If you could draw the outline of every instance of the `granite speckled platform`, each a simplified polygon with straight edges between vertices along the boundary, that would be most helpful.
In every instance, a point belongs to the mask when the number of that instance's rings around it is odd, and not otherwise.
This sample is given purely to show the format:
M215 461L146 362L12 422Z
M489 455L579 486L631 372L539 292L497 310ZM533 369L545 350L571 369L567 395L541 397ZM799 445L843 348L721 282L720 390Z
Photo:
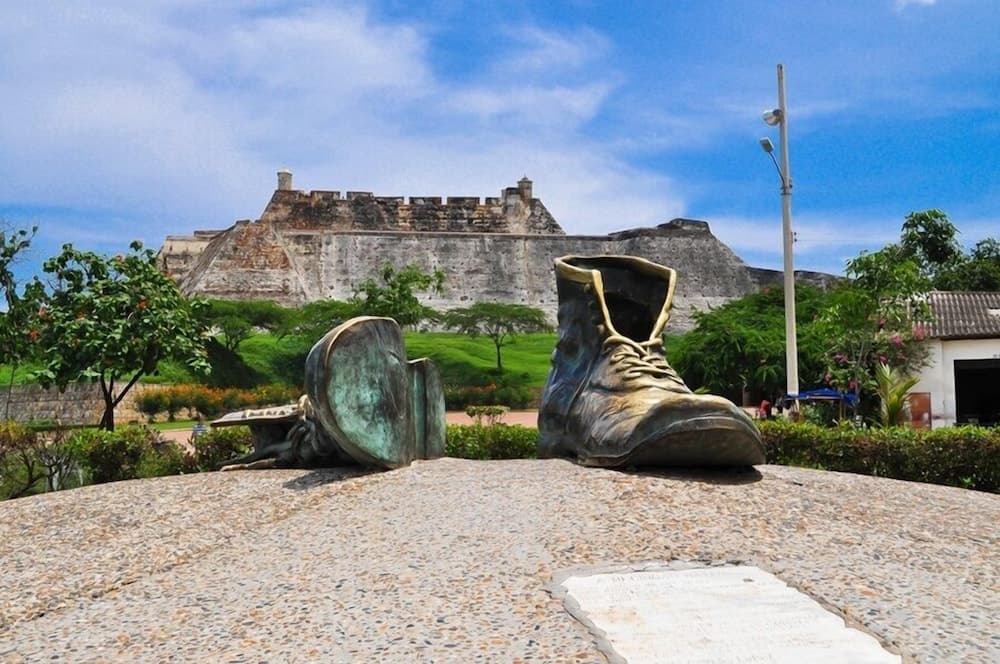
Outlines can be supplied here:
M869 633L908 662L1000 662L1000 496L929 485L772 466L744 476L623 472L579 467L561 460L486 462L440 459L385 473L280 470L215 473L110 484L0 503L0 662L50 661L603 662L593 637L546 588L564 570L680 560L708 563L741 562L767 570Z

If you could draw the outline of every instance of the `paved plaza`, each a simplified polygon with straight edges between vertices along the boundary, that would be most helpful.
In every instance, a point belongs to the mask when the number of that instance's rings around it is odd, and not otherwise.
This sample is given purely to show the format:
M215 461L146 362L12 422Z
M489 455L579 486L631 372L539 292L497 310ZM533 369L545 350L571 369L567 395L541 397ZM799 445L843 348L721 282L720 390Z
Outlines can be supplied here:
M107 484L0 503L0 662L44 661L607 662L592 632L567 611L552 582L576 570L649 564L750 564L805 593L910 662L1000 662L1000 495L837 473L769 466L748 474L648 473L587 469L562 460L480 462L441 458L391 472L278 470L211 473Z

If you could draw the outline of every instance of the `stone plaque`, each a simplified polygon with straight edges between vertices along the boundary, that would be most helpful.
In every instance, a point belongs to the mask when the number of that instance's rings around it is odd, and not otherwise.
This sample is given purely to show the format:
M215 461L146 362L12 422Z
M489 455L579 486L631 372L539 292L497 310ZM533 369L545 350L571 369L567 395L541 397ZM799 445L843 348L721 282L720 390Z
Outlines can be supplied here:
M871 663L900 663L900 657L883 649L875 637L846 626L843 619L769 573L752 566L723 566L688 569L662 569L565 576L558 584L565 592L566 607L598 636L600 646L612 661L632 664L674 662L714 664L725 663L745 664L818 662Z

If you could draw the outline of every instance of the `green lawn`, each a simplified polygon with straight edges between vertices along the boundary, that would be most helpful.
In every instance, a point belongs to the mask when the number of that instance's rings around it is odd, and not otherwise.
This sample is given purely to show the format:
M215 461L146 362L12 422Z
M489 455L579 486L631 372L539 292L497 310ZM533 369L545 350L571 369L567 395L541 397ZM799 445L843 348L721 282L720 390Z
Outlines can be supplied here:
M496 350L492 341L484 337L473 338L453 333L423 333L414 332L404 334L409 358L428 357L435 361L445 383L472 384L481 382L483 375L496 369ZM527 374L526 381L530 386L543 386L549 371L551 354L556 342L556 335L551 333L518 335L512 344L501 349L505 374L517 376Z
M194 420L176 420L172 422L161 422L150 424L149 426L158 431L166 431L185 430L192 429L197 421Z
M6 387L11 384L11 375L13 371L13 384L17 385L22 384L28 384L32 382L29 378L29 372L37 368L33 365L23 364L15 367L7 365L0 365L0 386Z
M453 333L423 332L405 332L405 341L409 358L428 357L434 361L446 384L484 384L495 380L496 350L491 340L484 337L473 338ZM312 344L289 337L281 338L268 334L257 334L246 339L238 348L239 357L222 355L218 362L226 364L227 377L243 377L255 384L277 383L302 385L304 360ZM550 369L550 357L556 341L555 333L517 335L513 343L502 348L504 375L515 377L530 386L539 387L543 385ZM161 362L157 374L145 377L143 383L196 383L206 380L189 371L184 365L169 361ZM21 366L15 372L15 384L28 382L28 368ZM10 381L10 367L0 366L0 387Z

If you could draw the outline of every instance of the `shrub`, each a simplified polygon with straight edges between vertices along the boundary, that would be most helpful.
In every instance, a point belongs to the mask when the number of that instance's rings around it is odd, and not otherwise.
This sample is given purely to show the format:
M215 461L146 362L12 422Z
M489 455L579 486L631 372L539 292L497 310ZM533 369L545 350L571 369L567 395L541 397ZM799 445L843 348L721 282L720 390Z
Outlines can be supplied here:
M36 432L25 426L12 421L0 422L0 500L28 495L36 491L40 482L45 476L45 468L38 454L41 443Z
M490 426L472 425L448 425L445 449L446 456L458 458L486 460L535 458L537 454L538 429L515 425L495 424Z
M137 477L144 478L166 476L197 472L197 468L194 457L180 445L171 441L156 441L143 454L137 466Z
M447 410L463 410L469 406L479 406L495 404L501 404L514 409L523 409L532 407L537 405L540 394L540 389L525 385L501 385L490 384L486 385L467 385L463 386L445 385L444 393Z
M296 402L303 392L300 388L279 384L257 386L253 391L254 405L258 407L277 405L282 405Z
M825 428L806 423L794 423L780 419L759 422L768 463L809 467L955 486L1000 493L1000 429L965 426L930 430L917 430L905 427L892 427L880 429L857 429L846 423L834 428Z
M209 471L218 469L222 462L247 453L253 449L253 439L250 429L244 426L229 427L213 429L204 434L193 439L192 443L195 449L193 464L198 471Z
M139 466L144 456L149 454L157 437L156 433L143 427L129 426L111 432L99 429L83 429L73 432L67 442L79 462L88 473L91 483L102 483L139 478Z
M155 389L147 389L136 397L136 406L139 411L147 416L149 422L153 422L156 415L165 410L167 406L167 396L163 390Z
M171 422L177 414L186 409L191 416L197 413L207 417L215 417L225 412L263 406L287 404L295 401L301 394L300 390L282 385L267 385L258 387L252 390L233 388L220 389L198 384L179 384L146 391L136 399L137 408L151 420L159 413L166 411Z
M511 410L507 406L495 405L487 405L483 406L467 406L465 410L466 414L473 419L475 424L481 426L485 417L486 424L492 426L500 423L501 419Z
M199 386L200 387L191 394L192 401L190 406L201 415L205 417L215 417L221 414L223 410L221 389Z

